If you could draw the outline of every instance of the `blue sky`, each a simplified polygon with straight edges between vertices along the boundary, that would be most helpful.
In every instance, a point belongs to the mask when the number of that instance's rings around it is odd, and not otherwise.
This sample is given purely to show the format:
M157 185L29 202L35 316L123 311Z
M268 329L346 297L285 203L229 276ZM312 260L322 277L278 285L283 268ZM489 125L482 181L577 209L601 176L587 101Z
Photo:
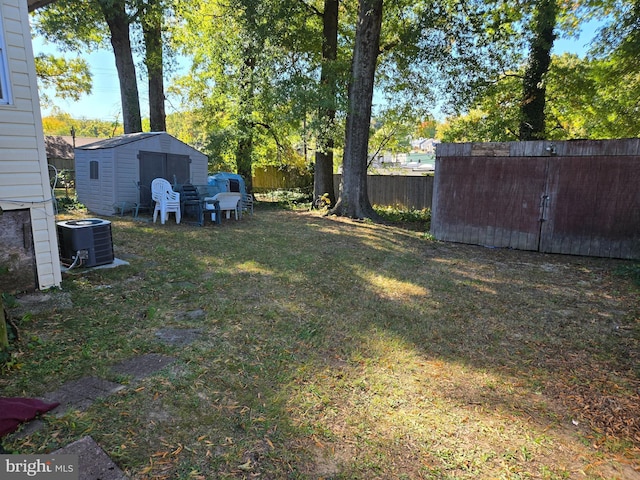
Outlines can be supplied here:
M113 121L117 118L122 121L118 80L113 53L109 50L103 50L83 55L90 65L93 76L93 87L92 94L84 97L78 101L54 99L54 103L64 112L70 114L75 118L86 118ZM588 48L589 43L593 37L598 25L594 23L590 23L583 26L580 37L571 39L557 39L554 45L554 53L573 53L583 56ZM54 45L44 43L40 37L34 37L33 42L34 54L45 53L59 54ZM139 81L141 110L144 117L148 117L148 99L145 81ZM167 102L166 108L167 114L174 111L171 104ZM43 116L47 115L50 111L43 106ZM48 95L53 98L52 92L47 91Z

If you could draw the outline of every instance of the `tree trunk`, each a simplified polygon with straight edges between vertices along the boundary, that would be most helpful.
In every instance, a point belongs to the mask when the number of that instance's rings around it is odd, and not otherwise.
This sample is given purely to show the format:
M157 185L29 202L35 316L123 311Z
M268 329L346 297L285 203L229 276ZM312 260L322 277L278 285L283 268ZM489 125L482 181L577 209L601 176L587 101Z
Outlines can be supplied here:
M132 53L129 32L129 19L126 13L124 0L99 0L100 7L110 31L111 39L119 81L121 97L124 133L142 132L142 126L138 91L135 66Z
M7 324L6 317L2 298L0 295L0 352L7 350L9 346Z
M237 173L242 176L245 181L245 186L248 194L252 192L252 163L253 141L252 129L255 127L244 119L239 122L239 128L241 132L236 151L236 161Z
M383 6L383 0L360 0L355 42L352 63L352 72L348 99L349 105L346 124L346 133L342 180L338 202L330 213L355 218L377 218L369 200L367 190L367 166L369 135L375 74L378 59Z
M149 100L150 128L152 132L166 131L165 97L164 93L163 72L162 16L157 0L148 4L148 8L142 19L143 34L146 52L145 57L145 64L147 68L148 78Z
M314 200L328 193L331 205L335 205L336 201L335 189L333 182L333 166L334 154L333 126L335 121L336 109L335 105L337 92L335 69L334 63L337 57L339 0L324 0L323 23L322 65L320 82L321 86L321 102L329 107L320 106L318 112L321 128L318 138L318 149L315 156L314 185Z
M557 0L538 0L535 5L532 27L533 36L531 41L529 55L523 82L523 95L521 107L521 121L519 131L520 141L545 139L545 116L544 112L546 96L545 77L551 62L551 51L555 38L554 30L556 23L558 11Z
M256 60L248 50L245 54L244 67L242 74L240 98L240 117L238 124L239 136L236 153L236 163L237 173L242 176L245 181L245 185L248 194L252 192L252 182L253 130L255 126L251 120L254 98L254 89L253 76Z

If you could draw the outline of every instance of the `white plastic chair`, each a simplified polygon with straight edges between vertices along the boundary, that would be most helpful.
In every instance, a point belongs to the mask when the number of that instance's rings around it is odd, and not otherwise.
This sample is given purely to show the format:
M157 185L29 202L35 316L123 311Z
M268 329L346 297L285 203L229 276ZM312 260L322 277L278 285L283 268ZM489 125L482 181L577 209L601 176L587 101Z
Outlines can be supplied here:
M176 223L179 224L181 219L180 202L180 196L178 192L173 191L170 183L166 180L162 178L157 178L152 181L151 192L152 190L152 198L155 202L153 218L154 224L156 221L158 213L160 211L161 224L165 224L165 222L168 218L169 213L174 212L176 219Z
M205 203L205 210L215 210L214 203L216 200L219 204L219 210L226 213L226 218L229 219L231 211L235 211L235 219L238 220L242 213L242 196L240 193L232 192L221 192L211 197L207 197L204 199ZM212 220L215 221L215 213L211 213Z

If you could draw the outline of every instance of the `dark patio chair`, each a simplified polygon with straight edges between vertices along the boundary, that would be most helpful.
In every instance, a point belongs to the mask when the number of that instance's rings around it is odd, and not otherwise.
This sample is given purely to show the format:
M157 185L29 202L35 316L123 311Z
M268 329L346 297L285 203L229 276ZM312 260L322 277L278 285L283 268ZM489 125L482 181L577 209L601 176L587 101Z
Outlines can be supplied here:
M194 216L197 220L198 225L203 226L204 222L203 207L197 188L191 184L184 184L180 189L180 194L181 208L183 217L190 216Z

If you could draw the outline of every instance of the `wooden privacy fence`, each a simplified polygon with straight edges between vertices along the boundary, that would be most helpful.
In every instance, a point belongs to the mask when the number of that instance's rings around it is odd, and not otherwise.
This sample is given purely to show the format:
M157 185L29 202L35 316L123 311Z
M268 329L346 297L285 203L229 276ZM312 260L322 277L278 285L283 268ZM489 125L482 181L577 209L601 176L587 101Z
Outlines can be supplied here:
M434 182L433 175L417 176L381 175L367 175L367 186L369 199L372 205L389 206L396 206L418 210L431 208ZM334 185L337 193L341 180L341 175L334 175Z
M273 166L267 166L265 167L257 167L253 169L252 185L255 193L260 193L282 189L308 189L312 192L313 186L313 175L309 172L291 168L280 168Z
M367 179L369 199L373 205L388 206L397 206L412 209L427 209L431 208L434 180L433 175L415 176L385 175L368 175ZM307 189L311 192L313 188L313 177L311 173L295 170L280 169L276 167L265 167L255 168L253 174L253 184L254 192L261 193L281 189ZM334 177L334 187L337 194L341 179L341 175L337 174Z
M640 139L621 140L548 142L544 141L476 144L441 144L436 147L436 165L431 230L436 239L457 242L544 252L630 259L640 259Z

